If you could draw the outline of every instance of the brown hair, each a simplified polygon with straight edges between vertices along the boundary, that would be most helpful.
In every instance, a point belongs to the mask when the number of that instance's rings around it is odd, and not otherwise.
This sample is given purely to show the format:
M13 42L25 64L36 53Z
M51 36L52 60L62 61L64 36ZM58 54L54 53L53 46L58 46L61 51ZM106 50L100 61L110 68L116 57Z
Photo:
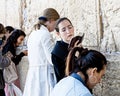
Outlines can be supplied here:
M42 17L42 16L38 18L38 22L34 25L34 29L36 30L40 29L41 25L44 25L44 27L47 20L47 18L46 17Z
M59 14L58 13L55 9L51 8L48 8L44 10L43 15L44 16L41 16L37 19L39 19L37 23L34 25L34 29L36 30L40 29L41 25L44 25L45 26L46 21L48 21L52 19L56 21L56 20L60 18Z
M56 20L60 18L59 14L58 13L55 9L51 8L48 8L44 10L43 15L45 17L49 20L52 19L56 21Z
M5 30L4 25L0 23L0 34L5 34Z
M71 39L73 40L71 40L69 45L68 48L69 52L73 47L74 49L74 44L78 41L77 45L81 43L83 41L84 35L84 34L81 36L76 36Z

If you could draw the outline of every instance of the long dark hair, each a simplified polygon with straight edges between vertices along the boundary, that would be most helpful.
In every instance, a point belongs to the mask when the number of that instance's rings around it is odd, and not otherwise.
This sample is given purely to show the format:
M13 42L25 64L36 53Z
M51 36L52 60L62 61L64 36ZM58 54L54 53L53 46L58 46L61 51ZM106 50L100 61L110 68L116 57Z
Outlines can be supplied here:
M89 68L95 68L95 67L97 68L97 72L100 72L103 68L103 66L107 64L107 61L104 55L97 51L93 50L88 50L86 47L85 49L82 47L76 47L74 48L69 52L66 63L66 71L65 69L66 73L66 77L67 76L74 72L76 73L78 72L82 72L84 74L85 78L85 82L87 82L88 76L86 73ZM77 52L77 57L76 55Z
M5 30L10 33L15 29L11 26L6 26L5 29Z
M24 36L25 38L26 35L23 31L19 29L15 29L12 34L11 34L7 40L7 41L3 48L2 53L3 54L8 53L6 52L11 51L12 54L15 55L15 51L17 50L15 50L17 46L14 45L17 43L17 39L21 36Z

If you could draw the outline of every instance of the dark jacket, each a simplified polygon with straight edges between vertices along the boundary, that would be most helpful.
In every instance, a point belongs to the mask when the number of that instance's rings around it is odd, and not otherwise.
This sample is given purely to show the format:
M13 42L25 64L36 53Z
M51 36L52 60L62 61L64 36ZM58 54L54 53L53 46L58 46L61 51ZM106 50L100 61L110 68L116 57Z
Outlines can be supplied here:
M15 48L13 44L7 44L9 45L5 45L3 48L2 53L3 55L7 53L9 50L11 52L13 56L12 59L12 61L16 64L14 65L18 65L22 58L25 54L22 52L18 55L16 55L16 46Z
M65 66L66 58L68 54L68 44L62 41L57 41L57 42L52 52L52 62L54 66L55 73L57 78L57 82L63 78L64 78L65 74Z

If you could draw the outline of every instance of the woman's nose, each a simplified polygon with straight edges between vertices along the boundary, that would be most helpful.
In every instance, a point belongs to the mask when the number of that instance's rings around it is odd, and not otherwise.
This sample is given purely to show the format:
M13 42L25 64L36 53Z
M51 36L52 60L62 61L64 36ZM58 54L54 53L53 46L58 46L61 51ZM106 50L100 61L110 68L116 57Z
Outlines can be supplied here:
M67 28L66 32L69 33L70 33L70 30Z

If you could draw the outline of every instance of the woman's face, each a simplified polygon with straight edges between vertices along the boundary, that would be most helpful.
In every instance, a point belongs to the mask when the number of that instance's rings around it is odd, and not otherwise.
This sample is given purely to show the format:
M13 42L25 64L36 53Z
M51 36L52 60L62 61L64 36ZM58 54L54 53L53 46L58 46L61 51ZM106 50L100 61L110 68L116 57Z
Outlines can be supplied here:
M88 82L87 82L87 85L91 90L96 84L100 83L102 77L104 76L106 70L106 66L104 65L104 68L100 72L97 72L97 68L91 68L91 70L90 73L88 73ZM89 71L88 72L89 72Z
M46 22L45 25L49 31L50 32L54 31L56 22L55 20L50 20Z
M74 28L72 24L67 20L66 19L64 20L58 24L59 32L57 32L58 34L64 42L69 43L70 43L70 42L74 35Z
M18 37L17 41L16 46L20 46L18 45L22 44L23 41L25 37L21 35L21 36Z

